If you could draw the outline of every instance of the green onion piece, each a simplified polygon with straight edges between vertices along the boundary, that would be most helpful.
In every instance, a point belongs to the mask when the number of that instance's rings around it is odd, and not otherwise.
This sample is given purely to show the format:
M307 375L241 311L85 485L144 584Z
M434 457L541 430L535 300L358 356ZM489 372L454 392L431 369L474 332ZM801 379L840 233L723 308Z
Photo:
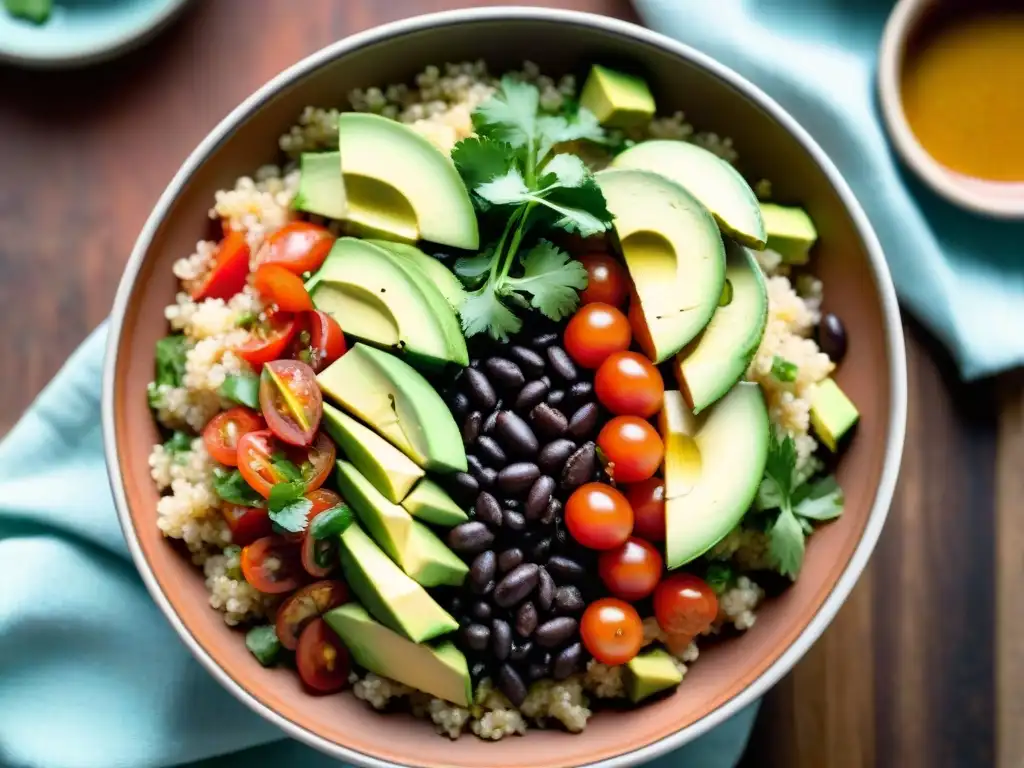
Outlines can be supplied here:
M228 375L218 390L218 394L227 399L256 410L260 410L259 393L259 379L255 374L248 373L236 375Z
M310 525L310 534L316 539L324 539L339 535L347 529L354 519L351 509L346 504L339 504L320 513L314 518Z
M776 355L773 360L771 372L773 377L779 381L785 383L791 383L796 380L798 369L797 365L781 357Z
M245 644L248 649L262 666L267 667L274 665L281 651L282 647L274 627L269 625L253 627L246 635Z

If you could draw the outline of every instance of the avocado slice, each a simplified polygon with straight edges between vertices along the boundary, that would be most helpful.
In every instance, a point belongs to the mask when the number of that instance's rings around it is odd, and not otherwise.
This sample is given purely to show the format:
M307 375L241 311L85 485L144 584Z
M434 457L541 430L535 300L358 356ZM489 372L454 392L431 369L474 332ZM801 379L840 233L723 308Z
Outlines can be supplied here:
M467 295L464 287L457 277L437 259L430 256L418 248L409 244L382 240L371 239L366 241L389 251L398 257L408 259L419 267L435 285L453 309L458 310Z
M726 241L726 279L732 290L732 301L716 310L710 323L700 336L675 357L675 369L678 382L688 405L695 413L699 413L723 396L738 381L742 378L759 346L766 327L768 314L768 296L763 274L753 255L745 248L732 241Z
M724 234L758 251L765 247L767 238L766 228L756 196L741 174L731 165L708 150L683 141L673 140L647 140L639 143L619 154L612 162L613 168L630 168L658 173L681 185L710 211Z
M634 334L645 353L657 364L677 353L704 329L718 306L725 280L725 253L721 234L710 213L680 185L660 175L646 171L613 169L600 172L595 177L615 218L614 225L628 270L632 278L647 334Z
M337 317L345 333L366 342L400 353L425 366L436 368L451 363L463 366L468 365L468 354L457 316L434 285L403 266L387 251L361 240L343 236L335 242L323 265L305 284L316 307Z
M460 559L425 525L412 517L404 508L387 500L351 463L338 460L336 476L339 491L352 507L377 544L411 577L419 584L426 587L445 585L461 586L468 572L468 566Z
M467 462L459 428L448 408L432 385L407 363L392 355L361 343L356 344L316 377L322 392L373 429L424 469L445 472L467 471Z
M750 507L764 474L770 435L767 407L759 385L751 382L739 382L720 400L698 417L689 412L679 391L666 391L659 421L665 448L664 464L666 531L666 565L672 570L700 556L726 536L736 525Z
M338 117L339 150L348 204L346 219L359 227L410 242L422 239L462 249L475 250L480 246L477 219L468 193L451 160L424 137L406 125L375 114L347 112Z
M812 400L810 418L816 433L823 443L835 454L840 441L859 420L859 411L833 379L829 378L817 384Z
M452 527L468 520L468 514L461 508L451 498L438 484L429 478L423 478L402 501L401 505L413 516L426 522L441 526Z
M624 670L624 681L627 694L633 703L637 703L646 698L663 691L678 686L684 677L667 651L660 649L653 649L639 654L626 663Z
M655 101L646 82L641 78L600 65L594 64L591 68L580 96L580 106L591 111L602 125L615 128L627 128L641 124L649 120L654 116L656 109Z
M395 680L412 688L463 707L468 707L472 697L472 686L466 657L448 640L435 646L413 643L374 620L361 606L355 603L348 603L324 613L323 618L349 650L357 664L378 675Z
M788 207L770 203L761 203L760 207L767 233L767 247L779 253L786 264L801 265L808 263L810 250L816 242L818 235L812 220L803 209L796 207Z
M323 152L321 153L303 153L300 158L300 175L299 188L291 204L294 209L335 219L343 219L347 211L346 195L340 168L340 152Z
M424 475L424 471L404 454L370 429L328 403L324 403L322 424L343 454L357 469L373 483L374 487L390 501L401 502Z
M362 605L379 621L410 640L417 643L449 633L458 628L458 622L439 605L423 588L401 570L372 540L357 523L352 523L340 537L340 560L346 581Z

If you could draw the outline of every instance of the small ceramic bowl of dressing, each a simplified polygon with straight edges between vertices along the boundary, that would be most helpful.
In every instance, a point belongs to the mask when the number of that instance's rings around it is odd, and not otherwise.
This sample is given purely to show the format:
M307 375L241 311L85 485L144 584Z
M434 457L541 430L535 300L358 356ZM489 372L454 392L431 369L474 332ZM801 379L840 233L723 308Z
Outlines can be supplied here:
M882 112L892 142L904 162L935 191L957 205L978 213L1005 219L1024 219L1024 5L1018 0L899 0L887 23L881 43L878 83Z

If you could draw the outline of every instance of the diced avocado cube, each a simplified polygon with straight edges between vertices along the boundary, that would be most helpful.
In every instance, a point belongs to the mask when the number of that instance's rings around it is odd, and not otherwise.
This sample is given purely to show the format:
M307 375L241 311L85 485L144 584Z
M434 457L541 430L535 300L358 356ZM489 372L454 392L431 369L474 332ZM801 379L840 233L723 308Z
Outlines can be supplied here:
M282 648L273 625L264 625L252 628L246 633L245 643L247 648L262 666L266 667L273 666L276 662Z
M803 265L809 261L809 251L816 242L818 236L816 228L808 215L802 208L782 206L770 203L760 203L761 213L767 234L767 248L778 252L786 264Z
M817 385L812 402L810 414L811 423L820 439L832 452L836 452L838 444L859 419L859 412L852 402L839 387L833 379L829 378Z
M656 107L654 99L646 82L641 78L596 64L592 67L581 93L580 106L592 112L601 124L613 128L626 128L643 123L653 117Z
M339 152L325 152L321 153L302 153L300 160L300 175L299 188L292 203L295 209L335 219L343 219L348 209L345 188L341 168L341 157Z
M625 664L624 675L627 694L632 702L636 703L655 694L674 687L681 683L683 676L670 655L663 649L654 649L637 655Z

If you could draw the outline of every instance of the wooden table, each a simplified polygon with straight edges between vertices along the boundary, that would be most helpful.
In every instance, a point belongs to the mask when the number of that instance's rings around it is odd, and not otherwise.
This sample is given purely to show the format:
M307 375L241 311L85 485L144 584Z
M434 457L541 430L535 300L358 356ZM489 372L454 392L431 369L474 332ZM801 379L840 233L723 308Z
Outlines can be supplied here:
M1024 492L1024 399L1016 379L967 386L959 382L949 359L913 321L907 323L910 393L908 441L893 512L872 563L838 618L812 651L768 697L746 759L746 765L809 768L828 766L997 766L1017 768L1024 764ZM481 4L460 0L203 0L145 50L87 72L39 74L0 68L0 300L6 332L0 340L0 430L6 431L89 330L106 316L127 255L148 211L180 163L204 134L248 93L284 67L331 41L375 24L428 11ZM635 19L626 0L573 0L553 4Z

